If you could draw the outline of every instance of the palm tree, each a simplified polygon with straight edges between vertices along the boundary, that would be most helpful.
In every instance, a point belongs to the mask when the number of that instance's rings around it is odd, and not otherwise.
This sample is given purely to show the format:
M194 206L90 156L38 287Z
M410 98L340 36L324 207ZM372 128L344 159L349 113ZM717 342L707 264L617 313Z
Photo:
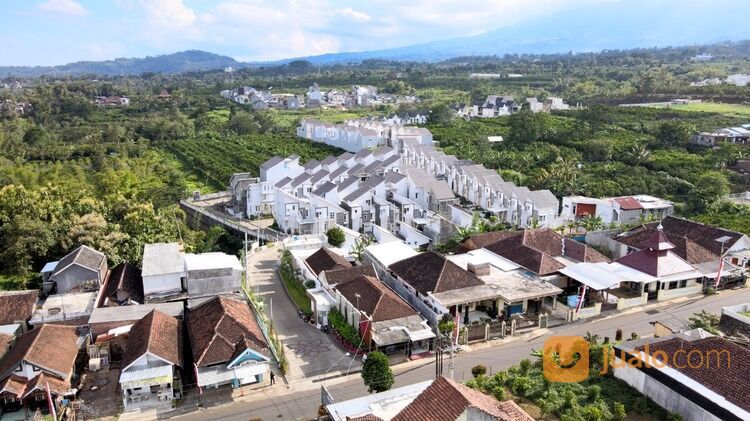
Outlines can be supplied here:
M602 218L599 216L585 215L581 220L581 224L586 231L596 231L602 229L604 225Z
M639 166L644 163L648 162L650 159L651 152L645 144L641 143L633 146L630 151L630 156L631 160L635 166Z

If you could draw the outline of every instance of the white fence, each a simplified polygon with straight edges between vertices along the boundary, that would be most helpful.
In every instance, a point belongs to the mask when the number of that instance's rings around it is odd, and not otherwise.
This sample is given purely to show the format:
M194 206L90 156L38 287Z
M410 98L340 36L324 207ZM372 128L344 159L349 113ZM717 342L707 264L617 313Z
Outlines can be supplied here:
M648 293L644 293L641 297L627 298L620 298L617 303L617 310L621 310L646 304L648 299Z
M657 297L657 301L662 301L681 297L701 293L702 291L702 285L697 283L690 286L684 288L680 288L668 290L663 289L658 291Z

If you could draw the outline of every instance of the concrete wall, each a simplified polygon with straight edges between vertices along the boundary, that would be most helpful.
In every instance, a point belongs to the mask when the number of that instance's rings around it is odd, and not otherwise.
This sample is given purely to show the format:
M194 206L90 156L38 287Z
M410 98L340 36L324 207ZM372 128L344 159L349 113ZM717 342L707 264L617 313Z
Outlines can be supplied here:
M242 272L230 269L230 268L223 269L197 270L187 272L187 291L191 298L226 293L239 292L241 283Z
M184 273L177 273L175 274L170 274L150 276L144 276L143 279L144 295L148 296L152 294L158 294L172 292L179 292L182 288L182 284L181 279Z
M611 238L622 231L618 229L619 230L608 230L591 232L587 232L585 238L585 242L590 245L599 249L603 249L608 251L609 257L616 258L624 256L627 252L627 247Z
M675 392L663 384L647 375L636 368L630 367L624 362L616 358L615 360L616 364L626 366L621 368L615 368L614 373L615 377L624 381L629 385L643 394L668 411L677 413L682 416L685 421L718 421L721 419L716 417L698 405Z
M741 305L723 308L720 323L720 328L726 333L738 332L750 336L750 318L742 315L740 312L750 312L750 304L741 304Z
M83 281L94 280L101 281L99 272L76 265L72 265L49 280L51 280L57 284L57 293L60 294L65 293L79 286Z

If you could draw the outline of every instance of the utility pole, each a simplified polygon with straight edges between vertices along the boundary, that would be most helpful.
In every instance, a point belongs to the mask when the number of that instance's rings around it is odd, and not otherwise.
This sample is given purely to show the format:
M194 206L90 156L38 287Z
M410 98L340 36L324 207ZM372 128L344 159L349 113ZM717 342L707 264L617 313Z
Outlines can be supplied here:
M449 372L450 379L454 381L454 349L455 345L451 342L450 351ZM456 345L458 341L456 339Z

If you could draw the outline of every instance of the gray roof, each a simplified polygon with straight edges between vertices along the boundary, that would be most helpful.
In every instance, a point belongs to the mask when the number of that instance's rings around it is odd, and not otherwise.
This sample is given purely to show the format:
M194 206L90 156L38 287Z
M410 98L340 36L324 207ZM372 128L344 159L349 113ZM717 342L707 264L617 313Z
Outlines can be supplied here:
M321 180L330 174L328 171L324 170L320 170L313 175L312 175L311 179L311 183L315 183Z
M363 171L362 170L366 167L362 164L358 164L350 168L349 169L349 174L352 175Z
M292 180L289 176L285 177L275 184L275 187L280 188L281 188L285 186L291 182Z
M396 183L404 179L406 177L402 174L391 171L385 174L385 180L390 183Z
M282 162L283 162L283 158L282 158L278 156L273 156L273 157L264 162L260 167L262 169L269 169L278 164Z
M365 167L363 171L367 174L370 174L376 171L383 166L382 162L378 160L375 160L370 164Z
M313 159L308 161L303 165L303 168L307 171L315 168L321 164L320 161Z
M382 146L374 151L373 154L378 157L386 154L393 151L393 148L386 146Z
M345 152L341 154L336 158L340 161L344 161L349 159L353 157L355 155L349 152Z
M370 188L374 188L384 182L385 182L385 180L382 176L374 175L370 177L367 180L362 183L362 186L366 186Z
M84 245L82 245L77 248L62 258L58 263L55 268L53 275L55 275L64 270L72 264L76 264L83 267L88 268L94 271L98 271L104 259L106 258L104 254Z
M386 167L391 165L399 161L400 160L400 156L398 155L393 155L389 157L382 161L382 166Z
M412 179L415 184L430 192L434 199L439 201L442 200L454 199L455 195L446 182L442 180L439 180L429 175L422 170L413 166L405 165L402 169L410 179Z
M342 175L348 171L349 170L348 168L344 166L340 166L340 167L333 171L329 174L329 179L334 179Z
M152 276L166 274L172 274L184 272L184 257L179 247L178 243L156 243L152 244L145 244L144 248L142 268L142 277Z
M549 190L539 190L537 191L532 191L528 193L527 198L534 203L535 208L559 208L559 202L553 193Z
M368 149L363 149L359 151L354 155L357 158L364 158L368 156L372 155L372 151Z
M184 313L184 304L181 302L170 302L166 303L146 304L96 308L92 312L88 322L89 324L100 323L138 321L153 310L157 310L170 316L178 318L182 318Z
M344 198L344 201L350 201L354 200L371 191L371 187L369 186L363 185L350 194Z
M323 196L337 187L333 182L327 181L322 184L315 190L311 193L319 196Z
M342 190L359 181L357 180L360 180L356 177L351 176L343 180L339 185L339 190Z
M298 176L292 180L291 185L292 187L296 187L308 180L310 177L311 179L311 174L303 172L303 173Z
M337 161L337 158L331 155L329 155L323 160L321 162L322 165L329 165Z

